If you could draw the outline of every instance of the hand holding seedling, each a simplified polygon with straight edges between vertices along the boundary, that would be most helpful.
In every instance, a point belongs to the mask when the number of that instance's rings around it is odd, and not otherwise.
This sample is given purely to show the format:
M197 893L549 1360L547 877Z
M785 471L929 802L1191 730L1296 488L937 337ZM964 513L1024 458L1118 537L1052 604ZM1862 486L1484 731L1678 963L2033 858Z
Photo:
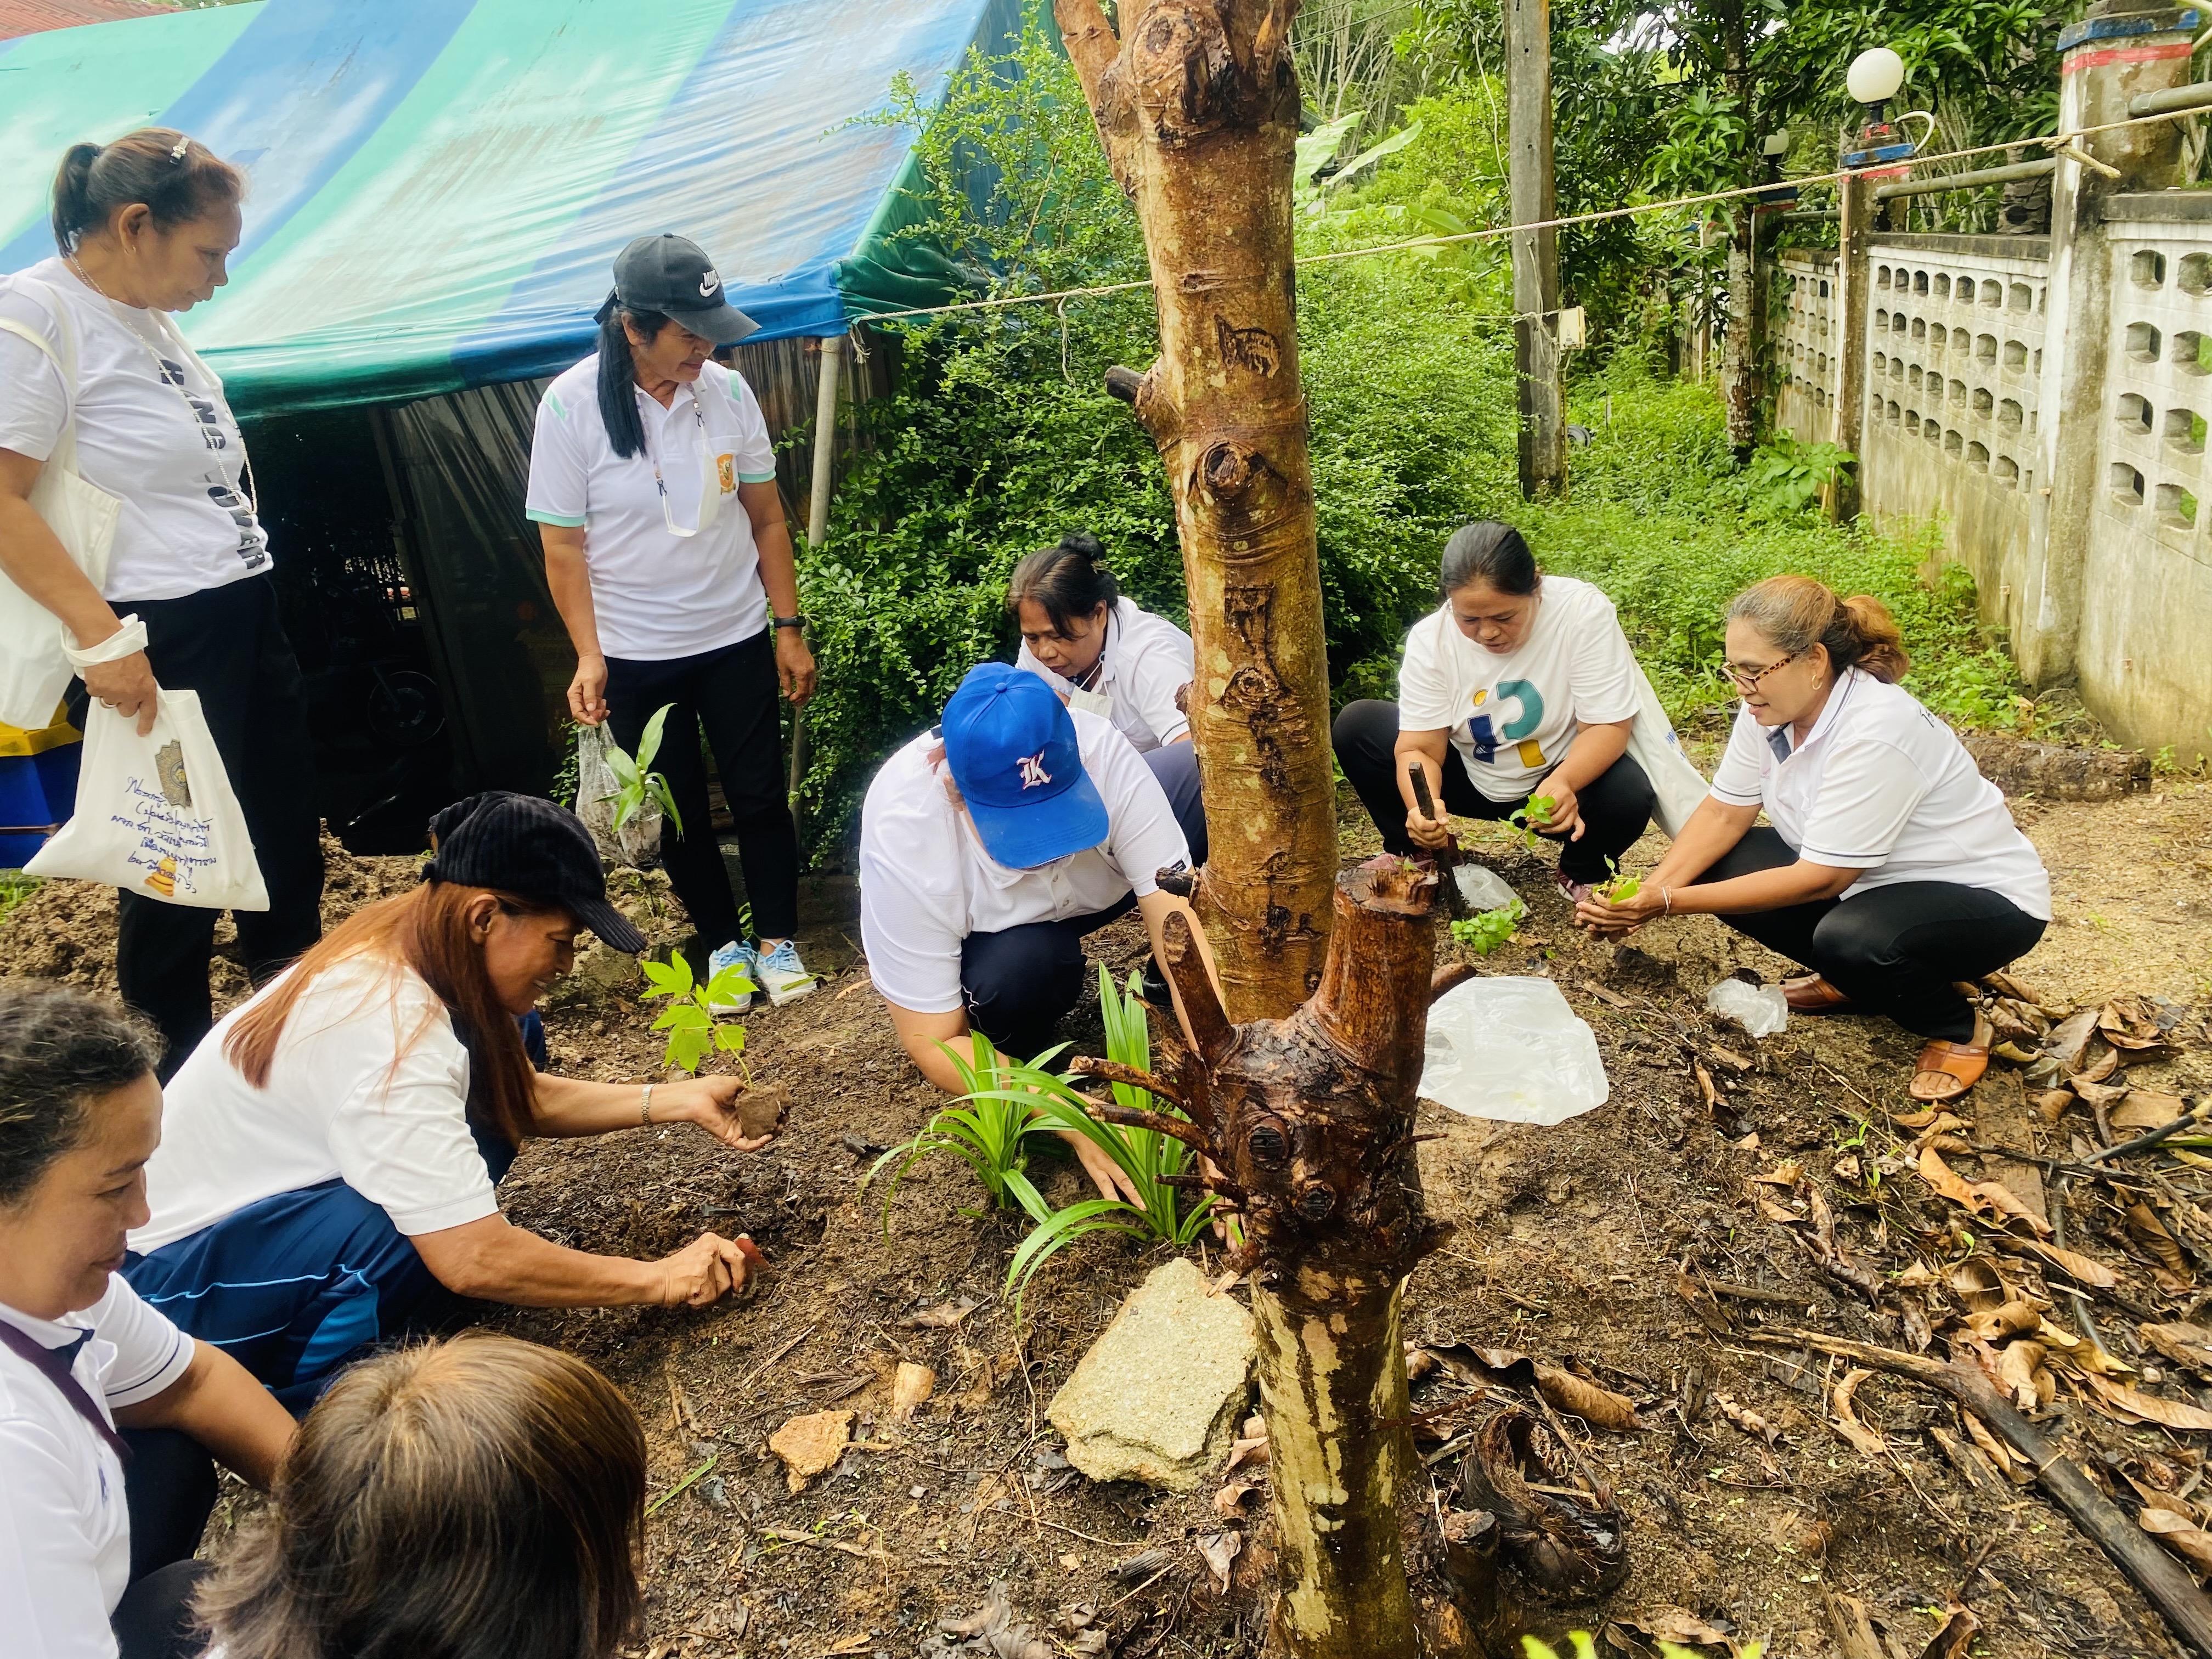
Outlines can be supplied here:
M572 717L582 725L599 726L608 714L604 694L609 673L605 657L595 653L580 657L567 692L568 703Z
M1519 831L1524 849L1534 850L1540 835L1562 835L1572 831L1571 838L1578 839L1583 831L1576 794L1571 787L1554 780L1551 786L1563 793L1565 804L1562 808L1560 796L1549 793L1534 795L1508 817L1508 822Z
M776 1137L772 1133L746 1138L738 1103L746 1086L738 1077L713 1074L655 1085L652 1107L653 1121L691 1121L738 1151L750 1152L759 1151Z
M1575 924L1603 938L1620 938L1643 926L1664 909L1664 890L1646 888L1638 878L1616 876L1593 890L1591 896L1577 904Z

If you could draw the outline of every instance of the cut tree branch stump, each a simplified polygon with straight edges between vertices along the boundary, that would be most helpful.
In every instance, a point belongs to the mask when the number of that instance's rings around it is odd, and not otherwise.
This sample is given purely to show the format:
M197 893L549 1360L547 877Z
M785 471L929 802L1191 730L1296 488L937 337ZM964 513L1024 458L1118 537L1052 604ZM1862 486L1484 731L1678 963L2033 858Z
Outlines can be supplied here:
M1974 1414L2004 1446L2020 1456L2066 1514L2147 1596L2176 1636L2202 1659L2212 1659L2212 1605L2186 1568L2132 1522L2079 1468L2055 1448L2002 1395L1994 1382L1977 1366L1965 1361L1942 1362L1807 1330L1776 1330L1742 1334L1749 1340L1771 1345L1808 1347L1935 1388Z

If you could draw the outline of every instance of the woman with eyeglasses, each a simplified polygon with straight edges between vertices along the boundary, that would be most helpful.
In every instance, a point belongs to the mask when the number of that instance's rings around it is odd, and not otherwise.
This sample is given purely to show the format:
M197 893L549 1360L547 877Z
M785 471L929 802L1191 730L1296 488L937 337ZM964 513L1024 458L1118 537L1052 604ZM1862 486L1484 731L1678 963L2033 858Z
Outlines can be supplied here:
M2008 966L2035 945L2051 919L2051 884L2039 857L1950 728L1896 684L1909 665L1895 622L1877 599L1841 597L1812 578L1785 574L1753 586L1729 605L1725 668L1743 698L1728 747L1706 799L1634 896L1611 905L1592 895L1578 906L1577 921L1603 934L1620 936L1662 915L1710 913L1810 971L1784 985L1790 1007L1805 1015L1852 1012L1881 1014L1927 1039L1910 1087L1914 1098L1934 1103L1963 1096L1987 1069L1992 1029L1956 985Z
M133 718L142 735L154 727L157 690L194 690L249 830L270 904L234 917L248 976L259 985L319 939L323 869L310 738L299 668L283 623L242 437L217 375L192 351L170 318L209 300L228 282L227 260L241 239L244 176L203 145L173 130L146 128L103 145L80 143L65 152L52 190L52 224L59 255L0 280L0 573L60 621L81 675L67 695L70 720ZM122 999L155 1021L164 1039L163 1081L188 1057L212 1023L210 974L216 912L125 889L119 896L117 973ZM48 465L70 465L119 505L106 574L97 581L79 568L30 499Z
M1401 701L1355 701L1337 715L1332 733L1337 760L1381 831L1385 849L1406 855L1443 848L1449 839L1443 813L1501 821L1522 812L1533 831L1561 843L1557 882L1571 902L1585 896L1650 826L1656 799L1650 777L1627 750L1641 705L1641 675L1607 596L1589 583L1542 574L1521 533L1504 523L1486 521L1462 527L1446 542L1440 564L1443 603L1407 636L1400 677ZM1436 813L1426 811L1408 774L1418 766ZM1537 799L1549 798L1548 811L1528 811Z
M711 973L737 964L778 1006L814 988L796 948L799 846L786 797L777 693L800 707L814 692L817 668L803 637L793 551L775 480L774 451L758 403L741 375L710 360L714 350L757 331L757 325L726 301L720 276L697 244L675 235L637 238L616 260L614 289L599 312L599 350L552 380L538 410L526 511L540 526L549 586L579 659L567 698L578 722L608 725L616 742L632 753L653 713L672 705L655 764L666 778L683 825L664 825L661 853L672 884L710 955ZM701 738L702 729L733 817L757 943L747 940L711 823ZM752 995L743 991L716 1012L743 1012Z

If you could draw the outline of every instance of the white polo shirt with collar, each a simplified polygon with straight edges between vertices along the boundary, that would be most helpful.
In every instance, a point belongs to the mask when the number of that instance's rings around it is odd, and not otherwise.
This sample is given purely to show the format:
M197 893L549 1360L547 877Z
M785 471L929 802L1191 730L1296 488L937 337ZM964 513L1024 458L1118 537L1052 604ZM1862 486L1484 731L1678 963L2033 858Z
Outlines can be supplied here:
M1742 706L1711 788L1714 799L1735 806L1761 806L1782 838L1808 862L1863 872L1842 897L1908 882L1943 882L1994 891L2034 919L2051 918L2051 881L2037 852L2013 821L2001 791L1984 777L1950 728L1909 693L1853 667L1838 680L1804 743L1792 746L1788 727L1763 728Z
M5 1346L0 1346L0 1648L48 1659L114 1659L116 1644L108 1621L130 1579L130 1532L122 1466L113 1451L46 1376ZM78 1343L71 1373L112 1425L113 1409L151 1399L177 1382L191 1363L195 1346L168 1319L143 1303L119 1275L111 1275L107 1291L90 1308L48 1322L0 1304L0 1318L50 1350Z
M1194 647L1190 636L1167 619L1146 611L1126 596L1119 598L1109 616L1097 679L1090 691L1083 691L1037 659L1024 641L1016 665L1046 679L1071 707L1106 714L1140 754L1161 748L1188 735L1189 719L1176 704L1176 693L1194 678Z
M775 477L774 449L759 405L742 376L710 360L695 384L679 387L667 409L633 385L645 441L643 452L628 459L616 455L598 404L599 356L595 353L551 381L538 410L526 504L531 520L585 531L585 555L602 652L611 657L655 662L704 653L752 637L768 627L768 609L750 521L737 493L739 483L772 483ZM702 511L713 512L712 522L698 530Z
M1075 919L1103 910L1133 892L1140 899L1157 890L1156 872L1188 860L1189 849L1160 783L1129 742L1106 719L1082 708L1070 708L1084 766L1108 810L1109 830L1102 845L1031 870L1000 866L985 852L966 811L954 804L945 788L945 763L929 759L941 740L927 732L890 757L872 782L864 803L860 850L862 940L873 986L890 1003L918 1013L945 1013L962 1008L962 943L970 933L999 932L1030 922Z

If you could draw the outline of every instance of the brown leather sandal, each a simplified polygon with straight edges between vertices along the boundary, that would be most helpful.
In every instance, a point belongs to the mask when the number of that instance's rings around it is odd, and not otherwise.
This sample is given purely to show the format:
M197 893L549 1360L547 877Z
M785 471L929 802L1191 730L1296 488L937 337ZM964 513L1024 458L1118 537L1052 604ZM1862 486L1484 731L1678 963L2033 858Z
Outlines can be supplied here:
M1817 973L1785 980L1782 984L1786 1003L1791 1012L1808 1015L1846 1012L1854 1006L1853 1000Z
M1908 1091L1912 1098L1928 1103L1941 1103L1963 1097L1986 1072L1995 1034L1978 1015L1973 1036L1988 1040L1961 1044L1942 1040L1930 1040L1923 1049Z

